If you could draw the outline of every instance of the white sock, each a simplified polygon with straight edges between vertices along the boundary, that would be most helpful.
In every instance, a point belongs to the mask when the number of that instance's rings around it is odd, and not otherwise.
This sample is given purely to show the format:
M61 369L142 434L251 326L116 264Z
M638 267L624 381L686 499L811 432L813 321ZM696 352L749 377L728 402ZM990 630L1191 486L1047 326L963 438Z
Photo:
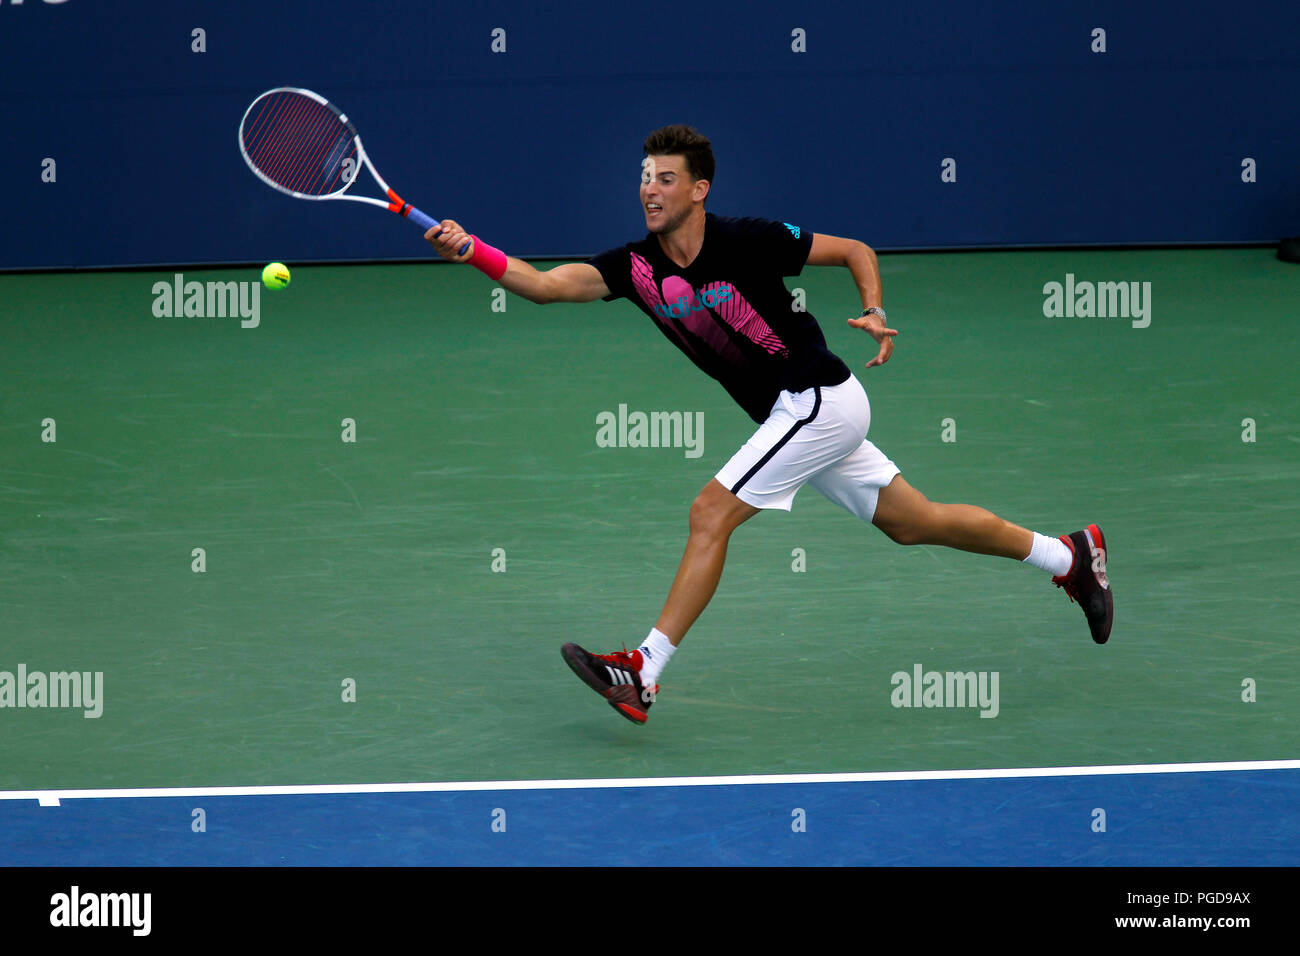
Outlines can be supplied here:
M1061 576L1069 572L1073 564L1074 556L1070 548L1058 538L1045 536L1033 531L1033 542L1030 553L1023 562L1041 570L1047 571L1056 576Z
M667 636L656 628L652 628L647 638L638 649L642 653L643 663L640 678L644 687L651 688L656 684L659 676L676 649Z

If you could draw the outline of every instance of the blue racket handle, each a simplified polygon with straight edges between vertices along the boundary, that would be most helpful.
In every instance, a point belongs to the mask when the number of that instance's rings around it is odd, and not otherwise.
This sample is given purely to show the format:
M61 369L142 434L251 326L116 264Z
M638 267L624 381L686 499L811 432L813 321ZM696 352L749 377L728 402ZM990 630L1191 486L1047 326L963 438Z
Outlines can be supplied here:
M412 205L406 214L407 218L415 222L425 231L437 225L437 222L417 208ZM462 247L458 253L463 256L472 244L472 241L467 241Z

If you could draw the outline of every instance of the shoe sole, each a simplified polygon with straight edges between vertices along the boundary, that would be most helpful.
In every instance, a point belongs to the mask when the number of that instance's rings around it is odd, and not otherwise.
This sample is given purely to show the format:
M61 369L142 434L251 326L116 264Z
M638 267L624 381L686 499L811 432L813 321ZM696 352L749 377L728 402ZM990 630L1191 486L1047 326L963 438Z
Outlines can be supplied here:
M566 663L579 679L603 698L621 715L630 721L642 726L648 719L648 713L636 706L634 702L638 702L635 689L628 685L612 687L595 675L586 664L583 658L584 652L576 644L566 643L561 647L562 656Z

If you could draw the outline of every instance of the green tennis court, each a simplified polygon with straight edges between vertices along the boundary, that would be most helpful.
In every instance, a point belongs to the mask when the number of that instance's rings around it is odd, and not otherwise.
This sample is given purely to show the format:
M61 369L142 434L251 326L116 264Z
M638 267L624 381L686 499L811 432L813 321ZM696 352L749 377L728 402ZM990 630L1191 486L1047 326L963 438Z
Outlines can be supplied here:
M790 514L763 514L736 532L720 592L675 657L648 726L633 728L572 677L557 650L568 639L603 652L640 641L657 615L684 545L688 504L754 425L628 303L540 307L500 293L476 271L444 265L296 267L289 290L262 294L257 328L230 317L156 317L153 287L172 271L1 275L0 422L0 671L103 671L103 716L47 707L4 712L0 789L198 786L990 768L1294 758L1300 717L1297 577L1300 431L1294 364L1298 272L1261 248L1224 250L996 252L881 256L890 325L901 330L891 363L863 372L874 343L843 323L861 307L843 271L811 268L796 280L834 349L857 370L873 403L871 437L931 499L981 504L1026 527L1057 535L1096 520L1108 537L1117 622L1108 646L1093 645L1082 616L1041 574L1008 561L925 547L901 548L805 488ZM997 719L968 708L894 708L890 675L926 669L1000 673ZM1045 318L1043 285L1077 280L1150 282L1150 326L1136 329L1128 318ZM598 447L597 417L620 411L703 413L702 455L681 447ZM253 268L186 271L186 280L255 282Z

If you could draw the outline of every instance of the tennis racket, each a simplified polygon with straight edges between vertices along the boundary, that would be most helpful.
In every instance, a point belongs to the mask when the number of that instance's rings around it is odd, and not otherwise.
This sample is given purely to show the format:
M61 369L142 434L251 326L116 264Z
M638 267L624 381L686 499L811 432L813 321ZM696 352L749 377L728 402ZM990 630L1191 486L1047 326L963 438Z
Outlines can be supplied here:
M435 220L403 199L385 182L367 155L354 125L342 111L318 94L302 88L280 87L261 93L248 108L240 122L239 143L242 156L255 175L272 188L296 198L310 200L353 200L387 209L418 224L423 232L437 225ZM388 199L348 194L364 165ZM468 240L459 252L463 255L473 243Z

